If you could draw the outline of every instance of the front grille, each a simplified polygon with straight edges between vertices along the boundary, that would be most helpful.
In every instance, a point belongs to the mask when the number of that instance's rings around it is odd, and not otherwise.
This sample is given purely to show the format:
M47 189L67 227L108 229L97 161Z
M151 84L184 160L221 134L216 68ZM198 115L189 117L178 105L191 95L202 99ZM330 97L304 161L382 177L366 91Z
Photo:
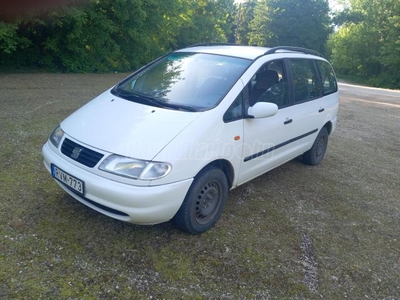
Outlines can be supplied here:
M72 141L67 138L65 138L61 148L61 152L65 155L74 160L86 166L91 168L95 166L101 159L104 155L102 154L87 148Z

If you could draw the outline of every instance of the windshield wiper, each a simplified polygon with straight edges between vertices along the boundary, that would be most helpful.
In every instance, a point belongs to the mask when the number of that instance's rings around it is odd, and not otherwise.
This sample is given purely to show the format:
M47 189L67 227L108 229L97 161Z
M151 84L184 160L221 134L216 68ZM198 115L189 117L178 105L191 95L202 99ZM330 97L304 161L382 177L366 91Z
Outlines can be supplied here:
M148 103L152 105L158 107L163 108L165 107L164 103L157 100L153 98L143 94L135 92L129 92L122 89L116 88L114 91L116 95L121 97L127 100L129 100L137 102L144 104Z
M146 104L145 101L153 106L155 106L161 108L170 108L172 109L185 111L192 112L197 112L197 109L193 108L194 107L178 104L173 104L166 102L158 100L157 99L141 93L136 92L132 93L118 88L114 90L116 94L128 100L132 100Z
M191 106L184 105L178 104L177 104L163 103L167 106L166 107L174 108L173 109L185 111L192 112L197 112L198 110Z

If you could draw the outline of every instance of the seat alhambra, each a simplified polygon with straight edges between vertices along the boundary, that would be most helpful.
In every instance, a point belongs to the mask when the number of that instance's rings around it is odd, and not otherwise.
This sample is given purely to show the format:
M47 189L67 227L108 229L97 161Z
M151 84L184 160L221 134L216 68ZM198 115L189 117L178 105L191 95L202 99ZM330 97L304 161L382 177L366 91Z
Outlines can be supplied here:
M218 44L198 44L165 55L148 64L80 108L57 126L43 148L44 164L57 183L74 198L89 207L115 219L136 224L155 224L171 220L179 228L189 233L198 234L210 228L220 217L227 200L228 191L299 156L309 165L318 165L324 157L329 135L335 131L339 101L337 82L334 72L328 61L315 51L296 47L279 47L271 48Z

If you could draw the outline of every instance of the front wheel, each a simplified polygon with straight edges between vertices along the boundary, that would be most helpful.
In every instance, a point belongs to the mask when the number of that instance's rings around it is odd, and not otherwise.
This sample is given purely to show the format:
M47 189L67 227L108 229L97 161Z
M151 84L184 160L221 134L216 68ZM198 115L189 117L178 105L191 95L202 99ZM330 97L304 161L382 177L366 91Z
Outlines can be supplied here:
M304 153L303 156L303 161L305 164L312 165L318 165L322 160L325 154L327 148L328 142L328 135L329 137L328 130L324 126L320 131L311 149Z
M227 199L228 189L229 189L227 179L223 171L215 167L210 166L201 171L195 178L180 208L172 220L175 225L182 230L194 234L199 234L207 230L215 224L221 215Z

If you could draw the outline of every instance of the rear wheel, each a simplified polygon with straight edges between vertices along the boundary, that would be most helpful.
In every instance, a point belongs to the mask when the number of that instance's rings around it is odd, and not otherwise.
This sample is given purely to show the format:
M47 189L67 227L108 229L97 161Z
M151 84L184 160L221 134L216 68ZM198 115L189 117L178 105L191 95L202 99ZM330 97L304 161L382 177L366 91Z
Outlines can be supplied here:
M325 154L327 148L328 142L328 135L329 137L328 130L324 126L320 131L311 149L304 153L303 156L303 161L305 164L312 165L318 165L322 160Z
M198 234L207 230L215 224L220 217L226 201L228 192L228 184L227 179L223 171L214 167L207 167L196 176L188 192L182 205L172 220L175 225L182 230L194 234Z

